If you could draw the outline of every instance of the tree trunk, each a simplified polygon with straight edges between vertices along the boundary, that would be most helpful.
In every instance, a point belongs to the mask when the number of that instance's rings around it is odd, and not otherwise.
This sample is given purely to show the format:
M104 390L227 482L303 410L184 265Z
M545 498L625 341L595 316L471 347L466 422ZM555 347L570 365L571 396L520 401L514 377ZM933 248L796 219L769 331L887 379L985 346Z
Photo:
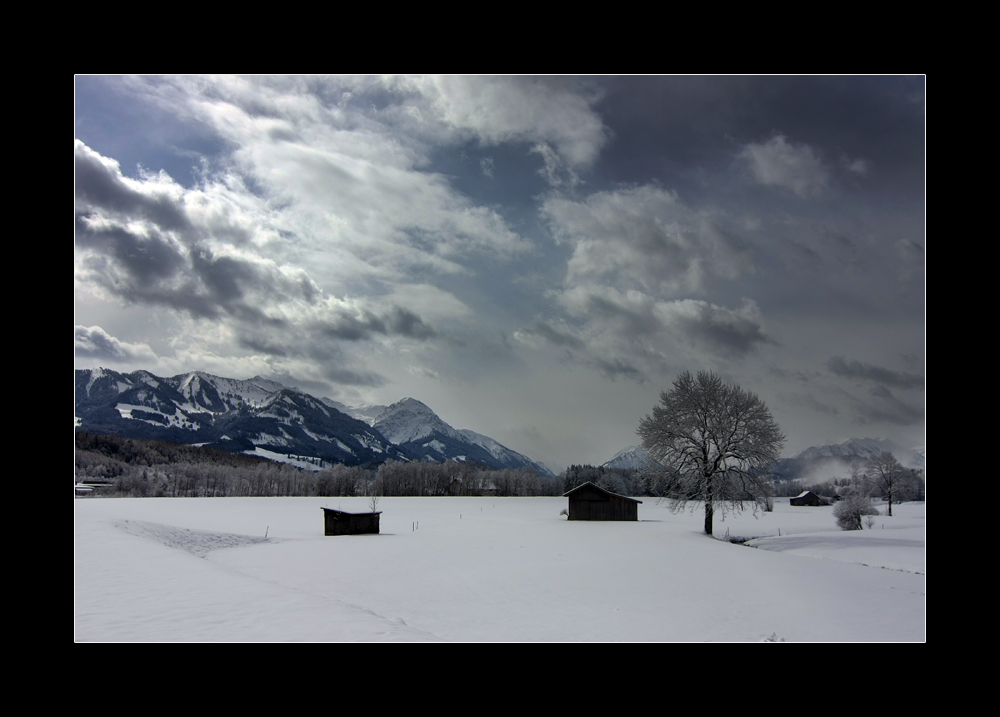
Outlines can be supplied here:
M706 534L713 535L713 514L714 510L713 503L713 495L712 476L707 474L706 479L705 502L705 520L704 529Z

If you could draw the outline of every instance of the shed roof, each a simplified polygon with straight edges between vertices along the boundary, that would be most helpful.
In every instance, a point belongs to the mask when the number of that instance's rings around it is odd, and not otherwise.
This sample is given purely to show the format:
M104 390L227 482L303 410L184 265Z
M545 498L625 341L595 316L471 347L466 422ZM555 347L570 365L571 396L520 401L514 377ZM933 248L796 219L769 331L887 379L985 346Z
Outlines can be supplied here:
M358 513L352 513L345 511L330 508L322 507L323 510L341 515L379 515L384 511L365 511Z
M604 494L609 497L613 497L635 502L641 504L642 501L626 496L613 493L602 488L593 483L588 481L580 485L564 494L563 497L568 497L577 492L583 489L588 488L592 489Z

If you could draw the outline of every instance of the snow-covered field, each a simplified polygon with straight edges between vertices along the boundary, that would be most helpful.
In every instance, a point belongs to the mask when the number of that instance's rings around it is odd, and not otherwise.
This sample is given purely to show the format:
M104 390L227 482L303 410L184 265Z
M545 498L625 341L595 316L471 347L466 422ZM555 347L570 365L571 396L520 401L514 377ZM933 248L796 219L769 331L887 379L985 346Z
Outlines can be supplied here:
M787 498L776 500L774 513L715 519L716 536L769 536L753 542L757 550L704 536L700 511L675 515L654 499L644 497L637 522L569 522L558 513L567 506L566 498L381 498L381 535L324 537L322 505L360 513L368 509L365 498L87 499L75 500L75 637L76 641L925 641L925 504L893 506L894 517L877 516L872 530L845 533L837 529L830 507L790 507Z

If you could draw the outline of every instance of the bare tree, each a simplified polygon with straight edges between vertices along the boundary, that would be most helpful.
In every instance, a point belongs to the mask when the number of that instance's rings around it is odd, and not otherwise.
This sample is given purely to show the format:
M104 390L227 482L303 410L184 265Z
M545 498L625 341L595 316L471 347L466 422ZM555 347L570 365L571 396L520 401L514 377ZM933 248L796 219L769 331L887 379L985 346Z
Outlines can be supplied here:
M659 405L654 407L652 415L641 420L638 431L643 446L662 466L651 470L660 481L675 511L683 509L689 501L704 501L706 535L713 533L713 514L717 504L724 514L730 510L743 510L749 501L753 509L766 509L768 499L774 491L769 468L778 458L785 439L765 404L754 394L724 382L713 372L699 372L696 378L686 371L675 380L671 391L661 393Z
M904 479L904 471L901 465L891 452L885 451L872 458L866 465L867 470L875 484L881 491L888 504L888 516L892 517L892 505L894 493L896 494L897 503Z

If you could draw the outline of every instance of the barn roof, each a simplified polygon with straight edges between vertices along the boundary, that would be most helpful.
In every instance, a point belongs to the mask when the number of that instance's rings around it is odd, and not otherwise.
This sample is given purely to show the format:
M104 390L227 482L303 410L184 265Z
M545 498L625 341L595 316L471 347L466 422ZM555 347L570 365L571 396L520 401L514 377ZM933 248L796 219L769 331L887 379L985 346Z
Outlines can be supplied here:
M794 497L799 498L804 497L813 493L811 492L813 491L808 490L805 490L797 496Z
M613 493L602 488L593 483L588 481L580 485L564 494L563 497L568 497L577 492L583 489L588 488L592 489L611 497L619 498L641 504L642 501L626 496Z
M384 511L375 511L374 513L371 511L364 511L360 513L352 513L345 511L330 508L322 507L323 510L326 511L342 515L367 515L380 514Z

